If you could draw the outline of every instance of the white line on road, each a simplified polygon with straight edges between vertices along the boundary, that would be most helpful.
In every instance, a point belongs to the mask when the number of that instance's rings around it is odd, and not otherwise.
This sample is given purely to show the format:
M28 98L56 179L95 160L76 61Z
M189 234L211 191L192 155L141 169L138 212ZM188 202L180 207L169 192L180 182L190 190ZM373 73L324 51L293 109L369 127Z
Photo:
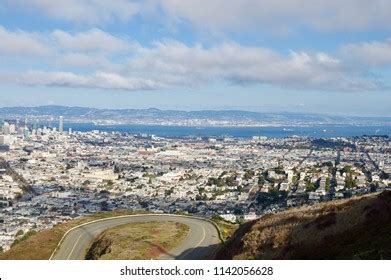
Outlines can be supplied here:
M203 237L202 240L195 246L197 247L202 244L203 241L205 240L206 236L205 228L203 227L202 226L203 233Z
M203 236L200 242L193 248L183 255L181 256L181 260L182 259L192 252L200 245L201 245L204 240L205 240L206 236L205 228L203 226L202 228L203 232Z
M68 261L71 257L77 245L79 240L81 239L82 235L80 235L78 239L76 241L72 249L67 258Z
M70 232L87 225L100 222L125 218L129 218L147 216L158 216L177 217L186 218L208 222L214 226L218 233L218 236L221 242L223 241L222 235L218 225L214 222L214 221L199 217L191 216L187 216L172 214L137 214L133 215L125 215L107 218L105 218L99 219L82 224L76 226L70 229L64 234L49 258L49 260L52 260L57 252L59 250L61 245ZM203 240L200 243L205 239L205 231L203 228L204 234Z

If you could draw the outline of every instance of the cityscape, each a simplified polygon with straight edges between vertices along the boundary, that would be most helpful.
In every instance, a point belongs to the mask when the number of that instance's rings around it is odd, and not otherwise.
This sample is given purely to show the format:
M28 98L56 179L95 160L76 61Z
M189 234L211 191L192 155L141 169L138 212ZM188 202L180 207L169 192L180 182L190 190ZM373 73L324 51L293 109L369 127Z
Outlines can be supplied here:
M93 131L86 132L64 131L64 117L60 116L56 125L52 127L41 126L37 123L29 124L27 120L12 120L3 122L0 137L0 201L1 213L0 244L2 251L7 251L22 237L32 231L41 231L72 219L100 212L122 209L155 213L184 213L207 218L218 217L232 223L241 223L257 219L267 214L279 212L294 207L347 198L391 189L391 142L388 136L370 136L322 139L305 137L270 138L255 134L252 138L207 137L163 138L156 135Z
M212 279L250 279L261 276L270 279L385 278L391 257L391 0L206 0L0 0L0 279L117 279L127 277L166 280L174 277ZM160 273L166 269L175 273L143 274L145 270ZM364 264L353 260L377 260ZM25 262L21 270L20 260L42 262ZM281 260L301 260L294 263Z

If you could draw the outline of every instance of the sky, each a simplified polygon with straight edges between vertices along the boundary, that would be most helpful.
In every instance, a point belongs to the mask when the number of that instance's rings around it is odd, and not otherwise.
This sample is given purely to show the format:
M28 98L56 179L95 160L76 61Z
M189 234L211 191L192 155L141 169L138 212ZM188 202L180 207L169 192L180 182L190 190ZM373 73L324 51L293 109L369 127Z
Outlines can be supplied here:
M150 108L192 110L214 109L219 110L237 109L264 112L304 112L337 115L376 116L391 116L391 1L383 0L199 0L0 0L0 107L52 105L83 106L102 108Z

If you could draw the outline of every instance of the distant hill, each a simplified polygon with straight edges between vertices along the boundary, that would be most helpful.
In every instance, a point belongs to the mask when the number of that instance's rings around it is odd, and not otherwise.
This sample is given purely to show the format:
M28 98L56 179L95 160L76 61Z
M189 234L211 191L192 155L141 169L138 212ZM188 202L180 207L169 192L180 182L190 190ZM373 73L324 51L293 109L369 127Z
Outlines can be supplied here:
M82 120L86 121L109 120L120 121L124 123L133 123L135 120L149 122L159 122L193 120L215 120L221 122L236 122L294 124L310 124L314 123L335 124L380 124L391 123L391 117L352 117L330 116L313 114L291 113L284 112L278 113L265 113L234 110L212 111L214 110L194 111L162 110L153 108L147 109L99 109L83 107L47 106L42 106L38 107L10 107L0 108L0 118L24 117L35 118L46 118L64 116L67 121L78 121Z
M294 209L279 213L267 215L257 220L242 225L217 254L217 259L391 259L391 192L384 192L379 194L335 202L323 203L316 206Z

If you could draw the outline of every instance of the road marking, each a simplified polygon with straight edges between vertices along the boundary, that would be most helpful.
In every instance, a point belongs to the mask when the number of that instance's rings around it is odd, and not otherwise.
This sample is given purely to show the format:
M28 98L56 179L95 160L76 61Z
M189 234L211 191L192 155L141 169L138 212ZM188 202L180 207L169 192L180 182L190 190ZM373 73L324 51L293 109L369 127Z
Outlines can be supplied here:
M202 244L201 243L205 240L206 236L205 228L203 227L202 226L203 233L203 237L201 241L193 248L190 250L180 258L183 259L192 252L198 247L200 247L198 246Z
M81 239L82 235L80 235L78 239L76 241L72 249L67 258L67 260L69 260L75 249L79 240Z
M194 247L199 247L197 246L201 245L201 243L205 240L206 236L205 228L203 227L202 228L203 232L203 236L202 240Z
M49 259L50 260L52 260L57 252L60 250L61 245L66 238L69 234L71 232L75 230L84 226L100 222L121 219L125 218L142 217L152 216L159 217L176 217L185 218L207 222L213 225L218 233L220 241L223 242L223 239L219 227L214 221L199 217L192 216L188 216L172 214L136 214L132 215L125 215L107 218L105 218L99 219L82 224L76 226L68 230L62 237L56 247L53 251Z

